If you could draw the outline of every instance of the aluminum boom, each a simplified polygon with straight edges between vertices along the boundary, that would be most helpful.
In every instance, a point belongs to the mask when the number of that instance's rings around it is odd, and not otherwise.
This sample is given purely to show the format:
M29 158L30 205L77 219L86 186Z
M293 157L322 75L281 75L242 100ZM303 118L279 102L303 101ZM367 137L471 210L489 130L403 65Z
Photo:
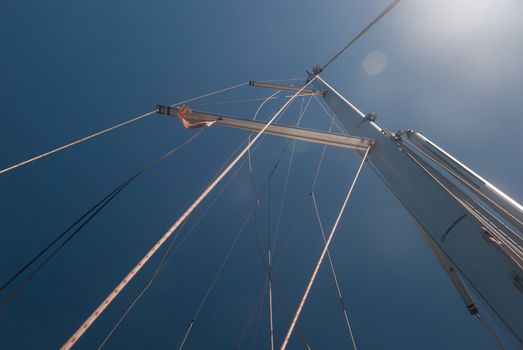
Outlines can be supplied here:
M265 133L304 141L323 144L340 147L364 151L375 142L370 139L330 133L276 124L272 124L266 129ZM227 126L252 131L260 131L266 124L262 122L247 120L199 111L192 111L183 117L190 122L213 122L219 125ZM171 107L172 106L157 105L157 112L164 115L177 116L180 112L181 108L177 106Z

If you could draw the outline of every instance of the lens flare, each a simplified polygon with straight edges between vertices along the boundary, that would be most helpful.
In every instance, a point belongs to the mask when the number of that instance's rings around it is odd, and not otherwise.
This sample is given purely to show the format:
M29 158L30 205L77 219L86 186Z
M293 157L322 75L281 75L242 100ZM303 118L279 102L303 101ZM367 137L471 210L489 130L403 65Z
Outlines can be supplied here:
M364 58L363 63L363 69L366 74L373 76L380 74L385 68L387 64L387 58L386 54L378 50L376 50L371 52Z

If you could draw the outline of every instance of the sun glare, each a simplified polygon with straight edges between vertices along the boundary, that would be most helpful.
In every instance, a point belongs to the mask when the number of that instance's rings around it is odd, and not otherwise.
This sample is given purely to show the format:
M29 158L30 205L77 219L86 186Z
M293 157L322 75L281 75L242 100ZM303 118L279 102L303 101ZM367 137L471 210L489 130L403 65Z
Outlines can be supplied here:
M402 16L398 20L398 25L402 30L402 34L398 35L405 51L411 54L415 59L448 71L452 70L459 78L486 89L492 89L510 79L515 73L521 71L521 66L514 58L520 56L521 45L516 38L522 30L520 14L523 9L523 2L514 0L427 0L411 3L406 6Z

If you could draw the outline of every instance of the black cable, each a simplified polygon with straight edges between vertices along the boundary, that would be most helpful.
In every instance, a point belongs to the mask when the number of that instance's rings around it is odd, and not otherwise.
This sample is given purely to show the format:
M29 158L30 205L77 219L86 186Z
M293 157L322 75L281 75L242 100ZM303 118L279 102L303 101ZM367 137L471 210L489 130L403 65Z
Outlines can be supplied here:
M325 64L320 68L320 72L324 70L335 60L347 49L362 36L373 26L380 20L398 4L402 0L394 0L375 18L362 30L345 46L333 57Z
M258 253L262 262L266 275L265 286L261 298L257 303L261 303L262 300L269 282L271 284L275 291L279 305L283 308L286 315L290 322L292 319L288 307L281 295L278 293L275 281L272 279L273 269L268 259L266 260L262 248L258 225L257 218L257 210L260 204L260 199L268 187L268 249L271 250L270 223L270 204L272 179L276 169L280 162L290 141L288 138L270 174L261 191L257 192L255 184L254 175L252 171L250 171L251 182L256 201L255 206L254 218L255 234ZM305 198L301 209L295 221L291 230L290 237L294 232L297 224L301 217L307 201L310 195ZM297 327L296 331L298 336L308 350L311 348L302 332ZM237 349L243 340L249 324L253 321L251 319L254 312L249 319L247 327L246 325L236 346ZM252 347L256 344L257 332L259 324L259 317L256 322L253 344ZM283 255L286 247L290 239L287 239L284 249L278 260L274 266L274 270L275 270L279 261ZM255 309L256 310L260 307L257 305Z
M75 237L86 224L91 220L125 188L139 176L152 168L198 137L207 128L203 128L181 144L175 147L160 158L149 163L143 168L135 174L127 179L92 207L63 232L52 241L6 281L0 288L1 292L11 285L14 281L28 269L41 257L46 253L58 242L72 230L76 226L80 224L39 266L27 277L21 283L21 284L0 303L0 310L9 304L27 285L56 255L71 239Z
M115 192L123 185L117 186L117 188L107 195L100 201L91 208L79 218L70 226L62 233L58 236L43 249L14 274L0 287L0 293L5 289L20 275L26 270L40 257L65 235L68 232L82 220L87 216L100 205L105 201Z
M176 235L169 245L161 260L151 278L147 284L128 307L124 313L111 329L98 348L98 350L102 349L116 330L125 319L130 312L146 293L164 268L170 262L187 239L199 224L216 201L221 195L242 168L247 160L245 158L233 174L227 181L209 204L181 240L173 251L172 250L175 241L181 234ZM246 138L230 156L225 163L229 162L244 144L248 141L250 136ZM185 221L179 230L181 232L187 221ZM225 168L225 164L220 170L218 174ZM254 152L259 144L258 144L253 149ZM265 134L260 141L265 137Z
M264 287L260 293L254 308L249 317L244 325L242 332L237 342L236 343L235 350L239 350L240 347L254 318L258 313L264 299L265 294L267 287L267 281L264 282Z
M186 329L176 348L177 349L182 349L194 324L198 317L200 311L207 299L208 294L213 287L217 277L221 272L223 266L223 262L220 268L215 276L211 285L207 291L205 296L202 300ZM288 139L283 148L281 152L275 163L271 172L260 193L263 194L268 187L270 189L271 180L279 163L280 162L287 147ZM238 234L236 240L240 237L239 236L243 231L250 220L251 216L256 213L260 203L258 199L255 204L251 209ZM252 175L252 171L250 171L252 184L255 189L255 184L254 179ZM234 247L234 245L230 248Z

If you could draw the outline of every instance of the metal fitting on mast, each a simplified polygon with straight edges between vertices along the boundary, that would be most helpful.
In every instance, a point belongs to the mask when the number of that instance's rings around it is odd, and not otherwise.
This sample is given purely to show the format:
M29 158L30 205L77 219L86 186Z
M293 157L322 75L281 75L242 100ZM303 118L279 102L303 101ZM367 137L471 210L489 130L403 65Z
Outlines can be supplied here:
M367 113L364 118L364 121L375 122L377 120L377 116L375 112L369 112L371 113Z

